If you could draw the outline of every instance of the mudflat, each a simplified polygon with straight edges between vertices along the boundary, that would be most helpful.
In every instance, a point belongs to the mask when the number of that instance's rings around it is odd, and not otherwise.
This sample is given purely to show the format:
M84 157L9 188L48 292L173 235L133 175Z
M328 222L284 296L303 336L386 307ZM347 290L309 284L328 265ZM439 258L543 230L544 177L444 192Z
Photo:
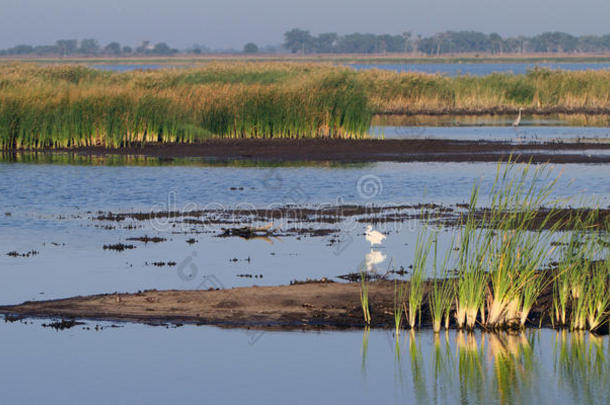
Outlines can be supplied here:
M246 159L272 161L324 161L357 162L393 161L401 162L427 161L452 162L495 162L508 159L511 155L521 161L531 161L535 163L610 163L610 154L602 152L610 150L610 143L588 142L560 142L515 144L510 142L427 139L361 139L357 140L325 138L326 139L213 139L198 143L152 143L127 145L117 148L98 147L94 146L78 148L54 149L46 152L61 151L89 155L138 155L169 159L187 157L217 159ZM590 152L584 154L584 149Z
M360 283L339 283L324 280L297 283L293 285L262 287L251 287L215 290L175 290L161 291L153 290L129 294L116 293L45 301L28 302L18 305L0 307L0 313L28 317L122 321L146 323L182 323L216 325L228 327L245 327L279 329L323 329L358 328L364 327L363 316L360 298ZM394 328L393 316L395 287L394 281L381 280L368 283L369 303L373 327ZM552 292L549 287L541 296L530 314L528 326L550 325L550 319L546 315L552 304ZM424 298L421 318L422 326L430 326L430 310ZM430 292L431 282L426 282L425 290Z

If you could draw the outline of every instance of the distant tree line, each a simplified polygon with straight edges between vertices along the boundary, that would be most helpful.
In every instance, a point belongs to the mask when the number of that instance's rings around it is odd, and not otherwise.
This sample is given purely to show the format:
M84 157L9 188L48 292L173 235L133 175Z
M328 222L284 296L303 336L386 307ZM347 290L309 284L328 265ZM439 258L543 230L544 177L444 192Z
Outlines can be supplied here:
M427 37L415 36L408 32L398 35L381 34L383 35L357 33L342 35L335 33L323 33L316 36L311 35L309 31L294 29L285 33L284 38L284 47L293 53L369 53L402 53L417 52L429 55L437 55L451 53L489 53L493 54L514 53L547 53L558 52L567 53L606 52L610 51L610 35L598 36L583 36L577 37L563 32L549 32L530 37L521 36L504 38L496 33L488 34L472 31L449 31L432 35Z
M138 47L122 46L117 42L112 42L104 46L100 45L96 39L84 39L80 41L73 39L58 40L52 45L41 45L37 46L27 45L18 45L14 47L0 51L0 55L24 55L47 56L101 56L106 55L110 56L133 55L151 55L168 56L180 52L176 49L172 48L164 42L161 42L153 45L148 41L143 41Z
M112 42L102 47L96 39L84 39L79 41L75 39L59 40L52 45L20 45L0 51L0 56L128 56L136 55L169 56L179 53L188 54L243 53L247 54L264 53L282 53L289 52L297 54L341 53L368 54L404 53L416 53L430 55L439 55L453 53L483 53L487 54L522 53L577 53L610 52L610 34L599 36L575 36L561 32L549 32L533 36L503 37L496 33L488 34L472 31L448 31L425 37L407 32L399 35L356 33L341 35L332 32L313 35L308 31L300 29L292 29L284 34L284 43L280 46L268 46L260 47L252 42L246 43L242 50L228 49L212 49L200 44L196 44L182 51L171 47L165 42L153 44L149 41L143 41L138 47L123 46L117 42Z

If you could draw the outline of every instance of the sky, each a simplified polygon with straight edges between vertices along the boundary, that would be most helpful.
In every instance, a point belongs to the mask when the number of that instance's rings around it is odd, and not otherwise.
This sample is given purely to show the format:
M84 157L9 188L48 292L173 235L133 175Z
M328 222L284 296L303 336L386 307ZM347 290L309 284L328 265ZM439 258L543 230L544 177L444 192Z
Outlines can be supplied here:
M164 41L177 48L185 48L195 43L214 48L240 48L249 41L262 45L274 45L283 42L283 33L295 27L310 30L314 35L323 32L337 32L341 34L361 32L399 34L406 31L426 35L447 30L472 30L505 35L530 35L548 31L565 31L576 35L609 33L610 1L606 0L300 0L102 0L0 0L0 49L20 44L52 44L58 39L71 39L94 38L104 44L115 40L125 45L136 45L145 40L156 42Z

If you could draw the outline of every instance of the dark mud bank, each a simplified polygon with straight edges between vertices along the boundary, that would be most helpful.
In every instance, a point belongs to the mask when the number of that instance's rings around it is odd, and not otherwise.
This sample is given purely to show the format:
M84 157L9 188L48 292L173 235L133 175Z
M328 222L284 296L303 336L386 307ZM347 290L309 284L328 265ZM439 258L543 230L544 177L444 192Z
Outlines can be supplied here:
M370 139L356 140L334 139L302 139L298 140L276 139L255 139L225 140L219 139L193 144L151 144L126 146L118 148L90 147L48 150L43 152L61 151L89 155L137 155L164 159L183 158L193 158L271 161L319 161L364 162L389 161L404 162L494 162L508 159L511 154L521 161L531 161L535 163L610 163L610 154L602 154L610 149L610 143L531 143L515 144L508 142L442 140L430 139L400 139L380 140ZM586 154L578 152L585 150L594 152ZM594 154L597 149L601 154Z
M48 301L28 302L18 305L0 307L0 313L11 316L64 319L122 321L157 324L161 323L215 325L230 327L245 327L277 329L335 329L364 327L360 298L360 283L335 283L325 279L320 281L297 283L287 286L236 288L223 290L148 291L131 294L108 294ZM369 283L369 298L373 327L394 328L394 282L383 280ZM552 305L552 291L548 289L541 296L531 312L527 327L552 326L548 315ZM422 308L421 327L431 326L430 310L425 301ZM427 283L426 290L430 290L431 284ZM598 333L608 333L606 328Z

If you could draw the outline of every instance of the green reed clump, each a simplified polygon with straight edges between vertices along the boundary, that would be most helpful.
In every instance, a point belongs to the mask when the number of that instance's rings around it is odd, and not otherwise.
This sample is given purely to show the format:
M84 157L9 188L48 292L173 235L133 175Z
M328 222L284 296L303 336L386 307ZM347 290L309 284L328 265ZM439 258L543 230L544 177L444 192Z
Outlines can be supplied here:
M451 308L454 298L454 280L449 277L449 266L453 251L453 244L447 251L442 262L440 270L437 267L437 255L438 235L436 235L434 242L434 271L431 290L428 297L430 312L432 319L433 331L436 333L440 332L441 325L444 321L445 330L449 328L449 324Z
M418 314L421 319L421 308L424 297L425 289L426 269L428 260L435 238L434 234L427 232L425 226L418 235L416 243L413 266L409 283L407 302L405 306L405 312L407 315L409 325L411 329L415 328L418 322Z
M366 325L371 325L371 318L369 304L369 295L367 279L366 270L363 266L360 270L360 278L361 282L360 287L360 298L364 321Z
M587 326L590 331L595 331L608 321L608 313L610 309L610 265L608 261L609 256L604 263L599 263L593 266L591 270L590 281L585 291L586 301L586 314Z
M608 261L610 257L607 247L601 238L606 232L606 224L599 222L599 209L592 209L586 217L568 218L571 230L568 240L561 250L561 254L557 264L556 273L553 283L553 320L559 326L568 326L573 330L596 330L607 322L610 308L610 273Z
M492 193L491 204L488 216L484 220L489 221L489 226L495 229L489 254L489 263L490 287L487 300L488 304L488 317L485 323L488 328L494 328L524 324L532 306L543 289L544 283L538 271L555 249L550 246L550 236L554 233L553 229L542 232L555 211L549 210L542 218L538 218L537 214L558 180L548 179L549 174L546 166L540 166L532 170L531 165L526 165L520 173L514 173L514 165L508 164L503 169L499 165Z
M407 289L404 285L404 283L399 283L399 281L395 279L394 292L394 303L393 312L395 324L395 336L398 337L402 326L402 319L404 314L404 310L405 300L407 293Z
M481 223L477 216L475 211L479 195L479 186L474 185L469 203L470 209L465 222L458 235L458 240L455 244L459 251L457 262L458 275L456 284L456 309L455 316L457 327L471 329L475 327L478 313L483 307L488 281L488 276L485 264L490 243L491 231L480 227Z

